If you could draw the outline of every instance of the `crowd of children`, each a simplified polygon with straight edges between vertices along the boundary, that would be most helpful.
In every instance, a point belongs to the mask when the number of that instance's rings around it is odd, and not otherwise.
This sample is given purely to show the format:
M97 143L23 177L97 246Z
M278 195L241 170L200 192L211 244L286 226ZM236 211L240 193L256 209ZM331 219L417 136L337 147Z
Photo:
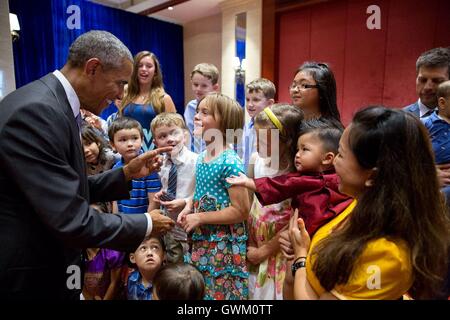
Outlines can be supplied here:
M164 105L155 111L146 127L150 128L151 143L156 148L172 146L174 151L163 155L161 171L131 182L130 199L104 204L92 204L105 214L131 214L160 210L176 222L176 227L164 235L146 237L135 252L127 253L95 248L86 249L85 260L86 269L83 293L84 299L119 299L140 300L173 299L215 299L222 300L265 299L283 299L283 287L289 266L287 262L288 252L280 247L282 233L286 233L295 209L310 236L350 206L354 198L340 192L339 178L333 168L344 126L329 117L312 117L294 104L275 103L275 86L271 81L262 78L249 82L246 92L246 110L250 120L245 122L245 110L233 99L219 93L219 72L214 65L203 63L196 66L191 74L192 91L196 98L186 105L184 116L164 109ZM86 120L82 132L82 136L88 173L95 174L124 165L144 151L142 145L146 135L140 122L120 112L108 121L108 143L102 134L102 127ZM447 131L450 133L450 80L439 87L439 111L423 122L430 131L437 163L449 163ZM138 58L143 61L135 64L135 88L127 93L123 101L148 102L152 96L139 97L138 93L149 86L136 87L138 83L151 83L154 74L160 74L156 56L144 51ZM294 93L318 87L304 84L299 76L291 89ZM326 74L326 65L318 66L308 65L297 73L313 79L308 70L312 68ZM158 86L160 97L166 96L161 82ZM444 192L450 199L450 191L444 188Z

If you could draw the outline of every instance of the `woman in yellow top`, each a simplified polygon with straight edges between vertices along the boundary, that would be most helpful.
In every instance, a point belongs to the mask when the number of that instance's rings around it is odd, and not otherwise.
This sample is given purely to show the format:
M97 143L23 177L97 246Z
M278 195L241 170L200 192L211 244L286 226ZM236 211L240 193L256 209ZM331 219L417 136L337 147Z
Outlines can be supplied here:
M311 240L301 220L296 213L290 222L289 234L294 254L293 280L286 282L290 288L285 288L285 298L306 299L399 299L407 292L415 299L435 298L443 288L443 278L446 272L449 240L449 224L443 199L439 191L432 150L426 129L419 120L407 112L379 107L369 107L355 114L353 121L343 133L335 163L336 172L340 179L339 191L356 198L347 209L319 230Z

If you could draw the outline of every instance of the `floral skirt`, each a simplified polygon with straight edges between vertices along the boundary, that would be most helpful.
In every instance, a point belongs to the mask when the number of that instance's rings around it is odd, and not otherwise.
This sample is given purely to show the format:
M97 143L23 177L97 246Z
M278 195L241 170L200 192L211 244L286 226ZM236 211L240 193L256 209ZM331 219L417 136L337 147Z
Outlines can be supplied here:
M246 258L247 245L246 244L247 236L244 224L238 226L217 225L213 226L202 226L201 231L197 229L192 236L193 241L192 245L191 262L203 274L206 288L205 295L205 300L244 300L248 299L248 274ZM232 233L229 233L230 229L234 229ZM211 233L212 229L217 232Z

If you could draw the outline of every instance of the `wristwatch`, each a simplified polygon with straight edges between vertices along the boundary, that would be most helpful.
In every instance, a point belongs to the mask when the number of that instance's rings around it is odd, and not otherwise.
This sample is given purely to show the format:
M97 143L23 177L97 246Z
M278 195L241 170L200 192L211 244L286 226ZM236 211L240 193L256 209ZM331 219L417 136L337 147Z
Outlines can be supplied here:
M295 277L295 275L296 271L300 268L302 268L306 267L306 259L302 259L302 260L296 262L292 264L291 270L292 272L292 276Z

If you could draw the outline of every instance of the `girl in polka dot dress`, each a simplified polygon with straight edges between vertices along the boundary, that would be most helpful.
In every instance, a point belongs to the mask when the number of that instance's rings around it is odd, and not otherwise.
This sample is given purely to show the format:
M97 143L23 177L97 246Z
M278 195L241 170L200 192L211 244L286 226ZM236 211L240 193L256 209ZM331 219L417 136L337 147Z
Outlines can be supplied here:
M178 221L188 233L192 231L192 243L191 262L202 272L205 282L205 299L230 300L237 300L248 299L248 273L246 261L246 244L248 237L245 222L248 217L250 207L247 190L240 186L232 186L226 182L226 178L244 171L242 161L229 144L236 141L226 141L226 130L231 128L234 132L243 127L243 108L234 100L221 94L214 93L207 96L199 103L194 121L195 126L194 134L201 134L206 144L206 149L198 158L196 166L196 187L193 199L179 215Z

